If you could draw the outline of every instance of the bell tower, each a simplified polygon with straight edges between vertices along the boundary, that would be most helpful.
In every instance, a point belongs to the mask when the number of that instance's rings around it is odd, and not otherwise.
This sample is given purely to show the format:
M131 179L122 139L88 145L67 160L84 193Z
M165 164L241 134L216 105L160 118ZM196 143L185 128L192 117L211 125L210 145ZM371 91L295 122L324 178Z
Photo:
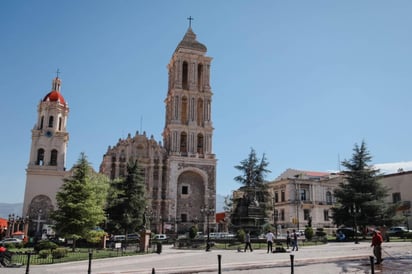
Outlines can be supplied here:
M55 196L63 182L63 179L66 173L65 168L67 146L69 138L69 134L66 127L69 110L68 105L60 91L61 87L61 81L58 76L53 79L51 91L41 100L37 108L37 121L31 131L32 138L30 156L28 166L26 170L26 183L23 210L23 216L28 216L34 223L34 228L41 229L41 224L47 223L49 217L49 213L55 208L56 204Z
M216 160L212 150L213 127L211 114L212 94L210 83L210 69L212 58L206 55L207 47L196 40L196 36L190 25L182 40L176 48L168 65L168 93L165 101L166 107L165 127L163 133L164 146L168 153L168 172L169 204L165 205L169 212L169 216L175 216L179 224L183 225L204 217L200 211L201 206L206 206L214 209L216 196Z

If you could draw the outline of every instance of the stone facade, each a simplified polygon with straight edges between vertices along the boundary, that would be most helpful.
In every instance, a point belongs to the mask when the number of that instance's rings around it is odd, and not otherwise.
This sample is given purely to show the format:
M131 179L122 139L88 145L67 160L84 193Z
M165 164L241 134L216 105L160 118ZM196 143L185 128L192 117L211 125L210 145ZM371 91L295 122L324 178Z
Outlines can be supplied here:
M155 141L153 137L147 138L145 133L141 134L137 133L133 138L130 134L126 139L120 141L113 147L109 147L103 158L100 171L113 179L125 175L127 162L136 160L144 170L144 176L147 184L148 202L151 206L152 229L161 232L184 232L194 223L200 223L205 228L208 216L202 215L201 207L205 207L215 209L216 199L216 160L212 150L213 129L211 115L212 92L210 86L210 72L211 58L205 55L207 50L205 46L197 41L194 33L190 27L184 37L175 50L168 66L168 90L166 100L166 119L163 134L163 144Z

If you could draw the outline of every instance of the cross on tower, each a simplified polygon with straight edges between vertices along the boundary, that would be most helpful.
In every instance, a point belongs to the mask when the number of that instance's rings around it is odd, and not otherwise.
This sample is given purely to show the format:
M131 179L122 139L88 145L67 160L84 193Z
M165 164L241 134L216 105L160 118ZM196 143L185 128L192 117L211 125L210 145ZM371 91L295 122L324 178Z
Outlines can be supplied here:
M60 72L60 70L58 68L56 72L57 77L58 79Z
M194 18L190 16L186 19L189 20L189 28L191 28L191 21L195 19Z

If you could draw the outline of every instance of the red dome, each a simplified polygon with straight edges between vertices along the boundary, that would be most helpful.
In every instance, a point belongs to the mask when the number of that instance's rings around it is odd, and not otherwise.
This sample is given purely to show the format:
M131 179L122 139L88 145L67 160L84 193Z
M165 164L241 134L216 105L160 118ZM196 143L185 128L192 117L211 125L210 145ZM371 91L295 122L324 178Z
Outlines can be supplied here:
M61 94L60 92L56 91L52 91L46 95L43 100L44 101L48 101L54 102L58 101L60 103L65 105L66 103L64 98Z

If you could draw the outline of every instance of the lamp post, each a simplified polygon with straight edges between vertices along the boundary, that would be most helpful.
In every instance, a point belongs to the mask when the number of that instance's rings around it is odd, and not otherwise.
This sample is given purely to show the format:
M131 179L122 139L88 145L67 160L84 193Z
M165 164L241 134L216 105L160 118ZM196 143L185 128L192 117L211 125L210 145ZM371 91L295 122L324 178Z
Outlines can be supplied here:
M203 206L200 210L202 215L206 216L207 220L207 236L206 251L210 251L210 232L209 221L209 217L214 214L215 211L214 208L210 207Z
M355 244L359 244L357 232L357 218L358 216L361 212L361 208L354 203L353 204L351 208L350 206L350 213L353 215L354 219L354 230L355 240Z

